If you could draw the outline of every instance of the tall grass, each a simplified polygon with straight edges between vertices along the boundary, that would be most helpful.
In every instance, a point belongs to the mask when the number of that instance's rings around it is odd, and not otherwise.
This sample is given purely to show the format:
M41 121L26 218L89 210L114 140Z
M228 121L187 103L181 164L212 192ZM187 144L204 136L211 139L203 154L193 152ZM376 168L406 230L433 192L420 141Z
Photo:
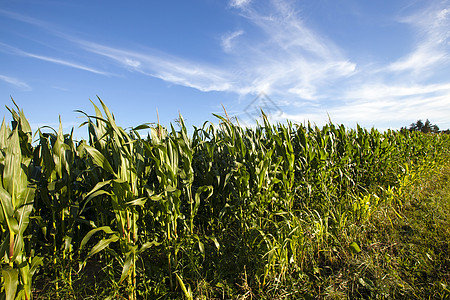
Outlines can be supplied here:
M247 296L268 294L289 296L283 288L295 278L300 282L306 277L320 279L327 271L321 266L335 264L344 249L348 255L360 255L364 248L351 232L358 226L362 226L388 204L397 215L402 205L401 196L414 181L419 167L438 165L449 156L450 139L448 135L392 131L381 132L362 128L350 129L330 123L321 128L310 124L270 124L265 114L255 129L246 128L218 115L218 127L207 121L189 136L182 117L178 118L178 127L163 128L158 124L145 124L125 130L119 126L104 102L99 99L101 109L93 103L95 115L83 113L89 140L75 141L72 135L44 127L38 130L36 143L32 143L31 129L22 111L9 109L13 118L12 129L3 121L0 131L1 210L0 221L2 232L2 295L7 299L32 298L32 286L36 286L36 295L43 296L43 285L48 294L66 298L84 297L95 290L100 298L125 296L129 299L152 299L156 297L217 298L234 298L238 290ZM48 268L40 268L37 284L32 279L42 261ZM83 279L93 281L94 285L82 286ZM306 297L309 292L299 287L297 292Z

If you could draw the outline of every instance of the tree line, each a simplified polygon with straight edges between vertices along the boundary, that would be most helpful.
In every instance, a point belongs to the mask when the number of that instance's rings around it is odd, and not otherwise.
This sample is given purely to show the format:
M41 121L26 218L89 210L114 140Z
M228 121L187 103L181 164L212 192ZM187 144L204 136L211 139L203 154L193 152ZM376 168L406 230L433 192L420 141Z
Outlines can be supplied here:
M450 129L444 130L441 131L438 126L439 125L433 124L428 120L427 118L425 122L424 122L420 119L415 122L411 123L407 129L407 127L403 127L402 126L401 131L405 131L407 130L411 132L414 131L419 131L425 133L443 133L450 134Z

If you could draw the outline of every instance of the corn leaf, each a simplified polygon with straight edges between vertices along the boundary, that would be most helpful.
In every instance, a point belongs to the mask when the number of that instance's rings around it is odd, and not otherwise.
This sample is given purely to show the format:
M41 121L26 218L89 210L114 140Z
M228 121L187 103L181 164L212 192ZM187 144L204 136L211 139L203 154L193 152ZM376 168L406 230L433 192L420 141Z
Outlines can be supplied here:
M18 278L18 274L19 274L18 270L14 269L9 266L6 266L2 268L2 275L4 283L5 293L5 300L14 300L15 298L17 288L19 284Z
M84 148L89 154L92 157L94 164L100 167L106 171L116 176L117 177L116 173L115 173L107 159L103 156L103 154L93 147L88 145L83 145Z
M107 234L115 234L116 232L117 231L113 231L109 226L104 226L97 228L93 229L87 233L83 239L80 244L80 249L82 249L85 245L95 233L99 231L103 231Z
M132 252L128 252L130 253L127 253L125 261L123 267L121 277L119 281L120 282L122 282L127 276L131 266L134 265L134 258L133 260L134 255Z
M107 247L108 247L110 243L115 242L119 240L119 236L117 235L112 235L112 236L106 239L103 239L98 242L90 251L87 256L88 257L90 257L101 251Z

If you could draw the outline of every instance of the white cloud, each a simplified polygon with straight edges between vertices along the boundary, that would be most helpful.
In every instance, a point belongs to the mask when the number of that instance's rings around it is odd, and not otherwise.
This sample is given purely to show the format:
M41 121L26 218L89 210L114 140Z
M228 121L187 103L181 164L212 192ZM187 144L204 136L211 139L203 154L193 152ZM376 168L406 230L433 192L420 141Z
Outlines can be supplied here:
M250 93L256 94L260 92L289 94L295 97L304 97L308 99L320 98L319 88L323 82L332 82L336 79L355 73L356 65L341 54L340 49L331 41L308 27L303 21L290 2L280 0L264 2L244 0L235 0L229 2L234 9L262 34L257 36L244 33L244 29L224 34L221 40L222 49L229 55L224 58L225 64L206 63L201 61L188 60L153 50L139 51L129 48L118 48L82 40L57 32L52 32L59 37L74 43L86 51L109 58L127 70L140 72L175 84L187 86L203 91L224 91L233 92L243 95ZM67 60L29 53L15 48L15 53L95 73L108 75L103 71ZM49 28L48 24L20 15L9 14L10 17L44 28ZM239 43L235 42L239 36Z
M230 6L235 7L243 7L247 5L252 1L250 0L231 0L230 2Z
M244 31L242 30L238 30L227 34L222 37L221 42L222 47L225 52L231 52L231 51L233 47L233 40L240 36L240 35L244 34Z
M31 90L31 87L26 83L16 78L8 76L2 75L0 73L0 80L1 80L7 83L15 86L21 89L26 90Z
M450 91L438 95L423 97L416 95L407 98L391 97L381 100L372 100L354 101L342 106L328 110L332 118L341 122L363 122L374 125L379 128L381 124L401 124L404 126L415 120L429 118L434 123L445 126L449 126L448 117L448 97L450 97Z
M450 93L450 83L440 84L418 85L419 84L410 85L378 84L368 84L355 88L343 93L342 97L345 99L364 99L371 100L402 97L416 96L420 95L423 96L427 96L443 92Z
M288 118L300 122L310 119L319 122L327 122L329 113L333 121L346 123L351 122L364 122L369 125L393 123L408 124L418 118L429 118L433 123L450 125L445 116L449 114L450 84L443 79L438 83L427 82L437 68L445 68L450 62L450 12L447 1L439 2L441 6L433 5L400 20L412 27L416 38L416 44L408 54L373 70L374 63L358 65L332 40L309 25L296 10L292 0L269 0L265 1L233 0L228 3L245 21L239 24L242 29L218 34L225 55L220 63L186 59L152 49L140 50L124 47L120 48L78 39L62 34L57 35L67 40L88 53L94 53L117 65L124 70L141 73L174 84L193 88L202 91L221 91L237 93L242 100L245 95L264 92L282 103L282 109L287 111L277 119L283 121ZM16 49L22 55L106 75L106 73L96 69L68 61L29 53ZM35 20L27 20L31 23L40 24Z
M302 87L292 87L294 88L289 88L287 91L290 93L299 97L306 100L314 100L316 96L315 90L314 88Z
M9 11L0 9L0 15L6 16L6 17L26 23L49 30L50 30L55 27L44 21L39 20L28 16Z
M102 71L80 64L65 60L51 57L34 54L26 52L22 52L24 56L30 57L49 62L62 65L65 66L86 71L97 74L104 75L110 75L109 73Z
M428 119L432 122L439 125L442 129L450 128L448 99L450 99L450 83L421 85L417 84L409 86L404 84L397 84L376 83L366 84L335 95L339 99L334 103L322 103L318 106L312 106L307 102L300 103L298 110L295 106L289 106L290 110L277 117L274 121L283 121L287 119L301 123L307 120L313 120L320 125L327 123L329 114L333 122L346 124L348 126L354 127L356 123L366 127L375 127L382 130L389 128L397 129L419 119Z
M388 69L392 71L406 71L411 70L416 72L421 71L426 68L434 65L440 62L445 59L448 59L445 54L445 53L431 49L425 45L419 47L413 52L407 56L389 65Z
M278 0L272 0L264 3L260 2L238 7L239 14L245 18L264 35L258 38L248 35L233 47L233 53L236 57L234 68L240 68L246 71L236 79L243 83L237 93L255 93L264 92L268 93L291 94L290 96L312 99L317 99L321 97L318 88L325 82L332 82L336 79L352 75L356 70L356 65L343 56L339 48L329 39L307 26L290 2Z
M431 67L450 63L449 49L450 35L450 9L445 7L449 1L443 1L440 6L431 5L430 7L410 16L401 19L401 22L408 24L415 28L418 37L417 44L414 50L410 53L389 65L386 70L399 72L402 71L413 71L414 73L423 75L423 71L427 71Z
M221 39L222 50L232 55L225 57L226 64L218 64L189 60L152 50L140 51L124 48L118 48L82 40L72 40L85 50L111 59L130 71L135 71L176 84L194 88L203 91L224 91L233 92L243 95L251 93L256 94L262 92L288 94L295 97L303 97L307 99L315 99L319 98L318 88L325 82L332 82L336 79L349 76L355 73L356 65L347 58L342 55L340 49L331 41L310 29L295 12L294 8L288 3L284 1L271 1L267 7L267 3L244 1L231 1L232 6L247 20L263 34L257 37L245 34L243 29L224 34ZM239 43L235 43L237 37L241 37Z
M148 76L156 77L168 82L194 88L203 91L228 91L232 89L228 73L213 67L199 63L185 60L155 51L150 50L143 52L139 52L131 50L115 48L87 41L78 40L79 45L85 50L108 58L118 63L129 70L139 72Z
M58 86L52 86L52 88L58 90L66 92L70 91L69 89L64 87Z
M141 62L139 61L128 58L125 58L124 60L124 64L133 68L139 68L141 66Z
M18 48L2 43L0 43L3 51L11 54L23 56L32 58L57 64L86 71L97 74L104 75L112 75L108 73L91 67L90 67L77 63L66 60L36 54L24 51Z
M441 72L450 65L450 50L449 46L450 34L450 9L447 9L449 1L441 1L441 6L430 4L429 8L423 9L418 13L406 17L401 20L412 27L417 44L408 54L391 63L378 67L374 70L373 64L358 67L357 76L347 77L341 76L344 80L340 82L341 86L334 89L330 97L325 96L319 107L298 110L292 109L283 117L298 121L309 119L325 123L329 114L334 122L346 124L352 126L358 122L364 126L369 127L374 126L381 129L402 127L418 119L429 119L443 128L450 127L448 116L450 112L449 102L450 96L450 83L448 75L443 77ZM430 80L438 75L441 77L438 82ZM303 89L298 92L311 93L311 89ZM293 87L292 92L298 91Z

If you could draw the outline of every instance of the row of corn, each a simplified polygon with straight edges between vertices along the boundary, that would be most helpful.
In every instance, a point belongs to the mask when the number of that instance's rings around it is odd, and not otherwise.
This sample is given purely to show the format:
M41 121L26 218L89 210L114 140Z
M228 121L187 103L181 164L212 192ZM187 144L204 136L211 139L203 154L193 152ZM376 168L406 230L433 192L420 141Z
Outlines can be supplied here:
M100 98L101 109L94 103L95 115L84 114L88 140L75 141L71 133L44 127L33 133L22 110L8 108L12 116L11 128L3 121L0 130L0 156L1 296L6 299L32 299L33 275L46 269L42 265L59 264L65 266L55 276L70 286L75 275L82 273L85 266L97 260L116 267L117 292L131 299L143 298L143 293L172 292L192 299L195 293L190 286L201 280L214 281L216 277L232 278L250 268L262 286L283 280L284 276L294 270L300 270L348 223L361 222L375 210L381 199L390 199L406 185L410 169L416 165L436 163L449 152L450 139L448 135L392 131L382 132L360 128L350 129L330 123L322 127L289 123L272 125L262 112L262 123L253 128L240 127L238 123L217 115L219 126L207 122L190 135L180 115L177 127L164 128L158 124L145 124L125 130L116 124L114 117Z

